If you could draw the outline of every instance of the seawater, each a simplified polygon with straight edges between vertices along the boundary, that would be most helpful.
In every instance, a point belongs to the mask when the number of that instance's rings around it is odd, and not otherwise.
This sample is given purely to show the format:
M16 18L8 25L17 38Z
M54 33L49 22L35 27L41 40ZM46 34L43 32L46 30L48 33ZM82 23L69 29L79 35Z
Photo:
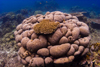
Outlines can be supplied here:
M37 6L34 5L36 1L40 2L41 3L43 1L47 2L46 1L49 3L50 1L54 1L54 2L58 3L58 4L60 8L57 10L64 11L62 10L67 10L67 11L71 8L77 6L78 6L82 9L87 10L85 11L90 11L91 10L96 11L100 13L100 0L0 0L0 13L8 12L15 11L22 9L35 9ZM52 3L51 6L53 6ZM51 9L53 8L48 8ZM53 10L55 11L54 8Z

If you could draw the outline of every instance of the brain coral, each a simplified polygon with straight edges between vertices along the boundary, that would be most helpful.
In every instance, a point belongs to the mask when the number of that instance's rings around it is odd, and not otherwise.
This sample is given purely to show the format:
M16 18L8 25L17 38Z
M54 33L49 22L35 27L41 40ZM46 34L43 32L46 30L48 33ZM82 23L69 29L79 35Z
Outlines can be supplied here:
M88 45L91 38L90 39L89 32L89 27L84 22L80 22L77 18L76 16L73 16L69 14L58 11L54 11L56 12L48 12L44 15L38 14L34 16L34 15L28 18L27 18L20 24L16 27L16 31L14 32L16 43L17 41L18 45L20 48L18 52L18 56L19 61L25 65L27 65L33 67L62 67L59 65L61 65L72 62L76 57L77 56L84 56L89 50Z

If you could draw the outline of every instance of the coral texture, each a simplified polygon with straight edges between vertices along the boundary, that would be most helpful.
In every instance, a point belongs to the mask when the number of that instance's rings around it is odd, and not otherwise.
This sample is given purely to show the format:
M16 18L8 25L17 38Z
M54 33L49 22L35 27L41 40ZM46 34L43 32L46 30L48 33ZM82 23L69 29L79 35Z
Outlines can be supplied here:
M34 28L35 33L39 33L48 34L53 33L57 27L59 23L60 22L54 22L46 19L42 19L44 20L40 21L40 23L38 23L34 26L33 30Z
M18 52L19 57L19 61L24 64L33 67L61 67L60 65L66 64L72 62L76 57L77 56L84 56L89 50L88 45L91 39L89 35L89 29L88 25L83 22L80 22L77 18L76 16L73 16L69 14L58 11L54 11L56 12L48 12L44 15L39 14L35 16L32 16L23 20L23 22L16 27L16 31L14 33L16 41L18 44L18 45L20 48ZM53 24L54 26L54 27L52 26ZM52 22L53 21L55 22Z

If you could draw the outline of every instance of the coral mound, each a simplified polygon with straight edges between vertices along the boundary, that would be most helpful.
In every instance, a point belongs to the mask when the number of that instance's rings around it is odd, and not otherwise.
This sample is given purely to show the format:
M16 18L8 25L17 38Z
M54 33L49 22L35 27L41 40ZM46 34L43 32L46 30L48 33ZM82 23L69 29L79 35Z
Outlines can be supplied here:
M25 65L31 66L34 67L57 67L61 65L66 64L72 62L76 57L77 56L84 56L89 50L88 45L90 41L89 31L89 27L84 22L80 22L77 18L76 16L71 16L73 15L65 13L58 11L54 11L56 12L48 12L44 15L38 14L36 16L32 16L23 20L23 22L16 27L16 31L14 33L17 44L20 48L18 52L19 57L19 61ZM66 67L66 65L64 66Z

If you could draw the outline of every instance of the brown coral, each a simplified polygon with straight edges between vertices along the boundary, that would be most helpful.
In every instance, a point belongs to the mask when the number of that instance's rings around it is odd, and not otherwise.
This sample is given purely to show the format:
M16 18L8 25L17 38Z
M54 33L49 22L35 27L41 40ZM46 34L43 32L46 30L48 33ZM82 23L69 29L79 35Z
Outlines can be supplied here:
M35 33L39 33L38 34L40 33L45 34L49 34L55 31L59 23L59 22L50 21L50 20L43 19L40 23L36 24L33 29L34 29Z

